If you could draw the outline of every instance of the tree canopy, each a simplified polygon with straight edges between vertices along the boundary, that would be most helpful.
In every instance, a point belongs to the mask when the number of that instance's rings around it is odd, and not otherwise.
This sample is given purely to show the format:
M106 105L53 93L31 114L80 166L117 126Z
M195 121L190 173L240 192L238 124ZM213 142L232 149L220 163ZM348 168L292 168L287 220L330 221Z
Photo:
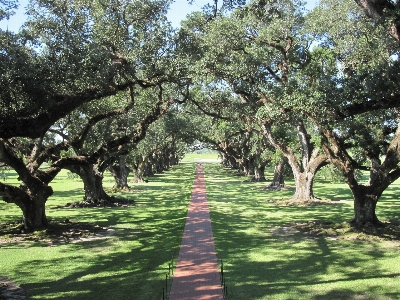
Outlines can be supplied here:
M394 1L323 0L309 13L301 0L213 1L202 10L188 15L179 29L174 30L165 17L171 1L156 0L138 1L117 0L96 1L32 0L28 9L28 19L18 34L0 30L0 165L12 167L23 181L19 187L12 187L0 181L0 195L6 201L19 205L25 214L27 228L46 224L44 204L52 193L50 182L63 167L79 174L84 181L84 173L100 179L106 168L116 171L128 162L139 180L143 180L144 171L152 172L173 164L185 145L198 140L219 151L225 163L263 181L265 165L275 164L281 171L284 161L290 165L296 184L295 201L308 201L314 198L312 187L315 174L325 165L332 164L340 171L353 194L355 206L354 223L360 226L366 223L379 224L375 209L382 192L400 176L399 56L399 5ZM0 19L9 18L18 2L2 0L0 4ZM359 171L369 172L368 183L359 182ZM107 196L101 193L91 197L96 201ZM40 168L45 162L50 165L45 171ZM94 183L86 195L96 187Z

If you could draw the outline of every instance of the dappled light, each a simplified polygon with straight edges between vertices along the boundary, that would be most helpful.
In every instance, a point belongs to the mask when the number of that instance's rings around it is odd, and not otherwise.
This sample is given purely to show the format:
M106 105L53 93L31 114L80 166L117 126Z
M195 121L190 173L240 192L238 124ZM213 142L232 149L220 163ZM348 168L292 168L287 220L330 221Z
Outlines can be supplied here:
M50 246L45 242L32 240L19 243L5 240L0 244L2 256L0 267L3 273L28 290L31 296L42 299L65 298L72 297L76 299L99 299L98 295L112 299L124 299L127 294L136 294L135 299L147 300L161 296L164 275L172 256L176 260L185 221L194 175L192 164L182 164L178 169L151 178L151 183L138 184L135 188L141 189L142 193L123 194L124 197L137 201L137 206L126 208L98 208L74 209L56 208L66 203L65 191L56 194L47 202L52 205L48 212L48 217L53 220L64 221L66 217L75 222L86 222L112 228L115 232L106 239L57 244ZM20 213L15 209L14 214L10 213L9 219L15 219ZM81 189L80 196L84 195ZM72 185L72 191L76 191Z
M104 299L167 300L170 287L179 281L172 276L179 250L193 253L177 269L184 270L184 275L175 277L185 285L195 282L196 297L220 298L221 289L214 281L209 290L203 285L206 273L218 278L215 266L221 264L220 281L224 298L229 300L304 299L386 300L400 296L400 55L400 0L309 0L217 0L213 1L115 0L0 0L0 299L12 297L8 294L12 288L32 299ZM181 24L170 23L171 13L178 5ZM198 274L189 267L197 264L201 266ZM193 6L188 14L182 1ZM197 200L208 205L192 206Z
M293 228L291 224L316 220L339 222L349 221L352 215L351 201L345 201L339 205L300 207L277 206L267 200L277 196L290 198L290 194L259 190L256 183L250 186L239 178L233 179L229 171L223 170L219 166L208 164L205 168L207 191L217 252L224 261L227 280L230 284L230 299L339 299L379 299L389 299L399 293L397 283L400 277L399 244L385 244L379 241L367 242L331 239L325 236L308 236ZM378 289L377 280L382 281L382 285Z

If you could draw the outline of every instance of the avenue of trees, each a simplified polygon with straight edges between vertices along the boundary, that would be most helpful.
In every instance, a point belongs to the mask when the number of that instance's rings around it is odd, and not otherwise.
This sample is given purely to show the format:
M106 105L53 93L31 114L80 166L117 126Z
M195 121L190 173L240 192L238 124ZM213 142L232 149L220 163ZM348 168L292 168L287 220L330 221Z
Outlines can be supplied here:
M5 202L17 204L23 214L23 226L28 230L47 227L45 204L53 192L50 182L65 168L83 180L85 192L84 205L113 205L116 200L105 192L102 185L103 174L107 169L114 176L117 188L124 189L178 163L188 145L198 141L219 152L224 165L237 169L259 181L266 181L265 167L274 167L275 171L270 186L275 189L284 184L284 175L290 172L294 177L296 191L292 200L301 202L314 200L313 183L316 173L326 166L338 171L354 196L354 225L361 227L367 224L380 225L376 210L379 198L388 186L400 177L400 63L398 58L400 43L400 2L387 0L321 0L315 9L309 12L305 10L303 1L293 0L213 1L202 10L189 14L178 29L173 29L165 17L171 1L157 0L134 1L122 0L87 1L33 0L29 4L27 21L18 33L0 30L0 167L13 168L18 174L21 185L12 187L0 178L0 196ZM0 0L0 19L8 18L16 7L18 1ZM369 181L360 181L360 172L369 173Z

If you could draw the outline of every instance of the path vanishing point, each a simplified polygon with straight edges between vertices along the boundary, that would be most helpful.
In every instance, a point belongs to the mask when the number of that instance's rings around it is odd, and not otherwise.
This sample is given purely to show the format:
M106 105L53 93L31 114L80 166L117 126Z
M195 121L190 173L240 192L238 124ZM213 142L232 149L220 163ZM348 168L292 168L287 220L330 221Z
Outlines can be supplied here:
M198 165L184 230L177 263L170 291L169 300L223 300L223 296L213 235L205 185L203 168L200 162Z

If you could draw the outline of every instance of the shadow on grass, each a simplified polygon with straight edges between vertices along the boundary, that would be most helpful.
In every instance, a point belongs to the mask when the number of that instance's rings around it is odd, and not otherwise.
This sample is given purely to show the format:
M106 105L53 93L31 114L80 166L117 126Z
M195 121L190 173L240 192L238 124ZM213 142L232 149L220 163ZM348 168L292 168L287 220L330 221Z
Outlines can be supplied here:
M346 204L306 207L279 207L268 204L268 197L276 197L276 194L269 194L241 182L240 178L232 180L231 174L222 175L218 165L205 165L207 191L210 207L212 223L218 258L223 259L228 289L229 299L391 299L400 293L397 283L400 278L400 268L399 249L395 248L384 249L380 243L364 243L348 241L331 240L327 238L308 238L297 232L278 234L274 234L274 230L292 222L310 221L314 219L341 222L351 219L352 207Z
M139 300L160 299L165 281L165 275L172 258L177 259L194 178L194 164L182 164L168 172L152 177L150 183L137 186L144 192L125 195L138 203L135 207L122 208L51 209L48 214L51 219L61 221L67 217L75 222L88 222L115 229L115 234L105 239L59 245L55 247L49 247L43 242L24 244L7 244L1 249L6 258L3 265L0 261L0 270L28 290L31 299L135 299ZM56 194L61 198L68 196L67 191ZM54 200L60 203L60 198Z
M32 296L42 299L129 299L133 294L135 299L157 299L161 293L164 282L163 277L166 271L166 265L177 248L178 241L173 236L161 238L156 238L148 232L131 229L123 229L119 234L125 238L113 237L105 241L97 241L74 244L65 249L63 257L51 259L46 258L29 261L29 268L24 263L15 267L19 270L23 270L20 274L25 280L32 283L22 285ZM55 269L56 274L50 279L43 278L39 283L36 279L36 274L32 270L45 268ZM168 228L172 234L179 235L182 229L180 225ZM133 239L135 243L129 243L123 239ZM56 265L63 266L64 270L57 270ZM119 250L116 244L120 244ZM73 251L77 255L72 255Z

